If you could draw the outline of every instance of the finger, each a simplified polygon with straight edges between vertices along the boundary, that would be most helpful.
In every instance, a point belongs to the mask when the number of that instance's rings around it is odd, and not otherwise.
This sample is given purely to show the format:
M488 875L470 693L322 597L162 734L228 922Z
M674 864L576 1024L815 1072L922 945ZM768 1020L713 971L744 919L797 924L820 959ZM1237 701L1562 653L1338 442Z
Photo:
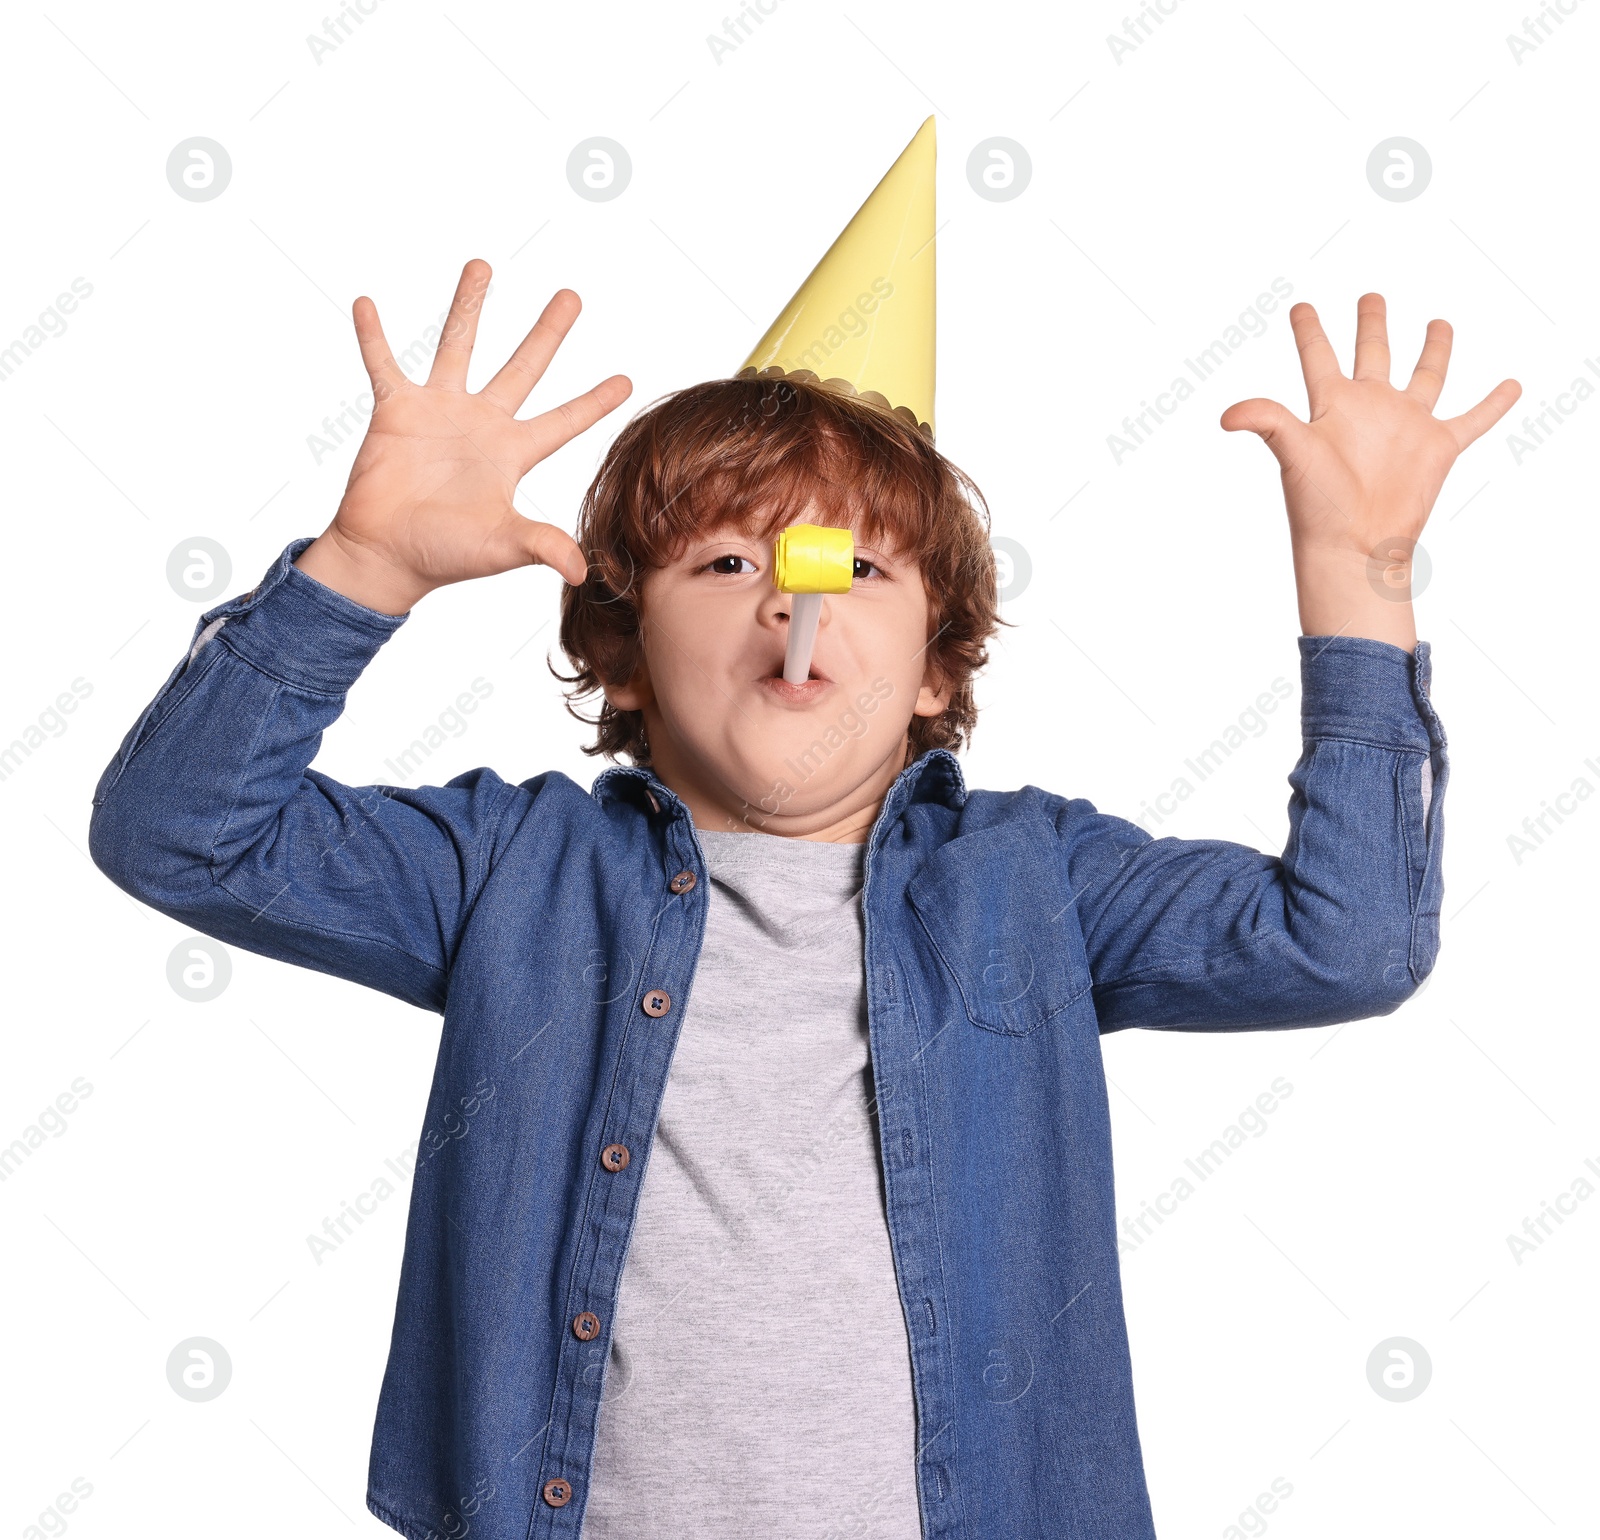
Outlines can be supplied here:
M1314 414L1318 408L1324 384L1342 377L1334 350L1326 336L1314 307L1304 301L1291 308L1290 319L1300 356L1303 376Z
M624 375L613 375L587 392L527 421L527 427L535 447L535 460L543 458L590 427L626 400L631 393L631 381Z
M1449 323L1441 319L1429 321L1423 348L1418 362L1406 387L1406 393L1421 401L1431 411L1438 399L1444 384L1452 345L1453 331Z
M510 358L479 393L512 414L519 409L543 373L581 311L581 299L573 290L563 288L554 295Z
M426 383L431 387L464 390L484 294L491 278L490 265L481 259L472 259L465 265L449 310Z
M361 296L355 300L352 313L357 338L363 362L374 388L374 396L380 401L395 390L409 382L394 357L382 328L375 304L369 297Z
M588 574L588 563L576 541L564 531L552 525L519 517L520 522L517 532L519 548L528 562L547 566L561 574L565 581L574 586L582 585Z
M1475 406L1454 418L1445 419L1445 424L1455 436L1458 454L1490 428L1514 405L1522 393L1520 383L1508 378L1498 385Z
M1380 380L1387 383L1390 377L1390 352L1387 333L1385 301L1379 293L1367 293L1358 300L1357 327L1352 380Z
M1251 398L1234 404L1221 415L1220 426L1226 431L1252 431L1260 436L1282 465L1287 468L1294 463L1303 445L1303 435L1309 432L1308 425L1279 403L1267 398Z

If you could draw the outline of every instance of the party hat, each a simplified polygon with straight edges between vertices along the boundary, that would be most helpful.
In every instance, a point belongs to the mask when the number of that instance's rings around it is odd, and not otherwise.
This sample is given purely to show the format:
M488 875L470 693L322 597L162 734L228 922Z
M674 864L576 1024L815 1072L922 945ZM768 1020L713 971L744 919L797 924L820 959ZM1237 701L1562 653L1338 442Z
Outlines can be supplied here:
M737 372L737 377L812 379L885 407L933 438L935 366L935 126L930 115L805 280Z

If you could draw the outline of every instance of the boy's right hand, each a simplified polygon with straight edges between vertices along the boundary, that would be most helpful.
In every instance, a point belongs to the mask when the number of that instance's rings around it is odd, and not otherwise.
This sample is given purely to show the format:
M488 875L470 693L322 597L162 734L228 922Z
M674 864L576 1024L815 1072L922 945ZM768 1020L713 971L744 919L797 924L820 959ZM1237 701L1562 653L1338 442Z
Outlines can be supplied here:
M631 381L618 374L560 406L525 421L515 416L578 315L582 303L571 289L558 290L506 364L477 394L466 391L466 379L481 303L492 273L487 262L475 258L464 267L425 385L409 381L392 355L371 298L359 297L352 308L357 336L375 396L375 408L333 523L295 561L302 571L360 603L388 614L402 614L434 588L531 564L550 565L572 585L584 581L588 563L567 532L516 513L511 500L518 482L534 465L615 408L631 394Z

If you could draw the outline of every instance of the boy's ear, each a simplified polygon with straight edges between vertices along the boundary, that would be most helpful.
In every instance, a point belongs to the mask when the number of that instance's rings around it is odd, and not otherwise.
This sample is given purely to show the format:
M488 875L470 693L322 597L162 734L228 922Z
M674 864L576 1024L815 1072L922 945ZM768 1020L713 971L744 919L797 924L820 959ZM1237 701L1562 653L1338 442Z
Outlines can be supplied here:
M641 711L654 700L653 691L642 647L635 644L635 665L632 673L626 680L616 683L605 683L602 687L606 699L613 708L622 711Z
M953 693L950 685L931 664L926 673L913 709L914 716L937 717L948 708Z

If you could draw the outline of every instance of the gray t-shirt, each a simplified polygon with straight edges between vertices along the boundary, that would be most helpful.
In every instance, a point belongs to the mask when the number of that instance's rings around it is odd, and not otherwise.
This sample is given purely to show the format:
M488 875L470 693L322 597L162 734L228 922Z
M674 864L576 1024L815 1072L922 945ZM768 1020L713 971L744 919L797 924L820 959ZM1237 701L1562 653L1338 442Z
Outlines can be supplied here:
M909 1345L891 1252L872 1098L860 896L865 848L764 835L700 831L711 881L704 945L670 1070L620 1287L582 1535L587 1540L913 1540L921 1534L915 1485L915 1413Z

